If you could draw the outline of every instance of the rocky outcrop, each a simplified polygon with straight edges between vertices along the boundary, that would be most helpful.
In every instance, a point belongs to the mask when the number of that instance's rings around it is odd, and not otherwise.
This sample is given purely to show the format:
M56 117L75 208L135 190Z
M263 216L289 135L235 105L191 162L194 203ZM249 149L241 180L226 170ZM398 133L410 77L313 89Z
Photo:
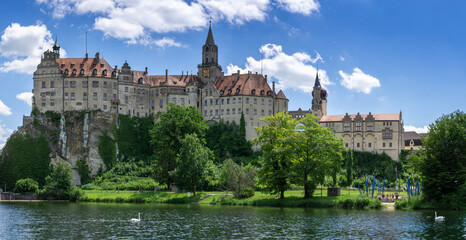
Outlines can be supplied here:
M84 112L75 112L66 112L63 114L51 113L33 117L25 117L23 124L14 134L24 134L27 132L34 138L42 135L46 137L49 143L51 150L50 158L52 164L56 165L60 162L64 162L70 165L74 174L73 180L76 185L80 185L81 176L78 170L77 161L84 160L89 169L89 177L94 177L101 171L105 171L106 167L103 161L99 155L99 137L106 133L113 138L110 128L116 117L115 115L98 111Z

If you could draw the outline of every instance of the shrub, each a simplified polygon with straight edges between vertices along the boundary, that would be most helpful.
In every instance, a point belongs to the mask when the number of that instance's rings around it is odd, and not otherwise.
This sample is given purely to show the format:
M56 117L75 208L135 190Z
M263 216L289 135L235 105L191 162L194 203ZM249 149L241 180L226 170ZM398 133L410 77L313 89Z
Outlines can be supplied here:
M69 196L69 200L75 202L79 200L83 197L85 193L81 190L78 188L74 187L70 192Z
M58 165L53 167L51 174L45 178L46 183L44 190L44 197L59 200L67 200L70 198L70 194L73 186L72 179L73 175L72 171L70 167L64 163L59 163Z
M21 179L17 181L14 189L13 192L18 193L31 192L38 193L38 189L39 190L37 181L34 180L30 178L25 178L27 179Z

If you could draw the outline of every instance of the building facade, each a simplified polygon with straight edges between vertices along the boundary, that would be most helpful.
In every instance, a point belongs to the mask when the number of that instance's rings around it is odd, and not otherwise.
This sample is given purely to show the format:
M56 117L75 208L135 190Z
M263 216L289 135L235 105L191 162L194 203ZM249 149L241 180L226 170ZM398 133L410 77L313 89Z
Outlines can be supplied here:
M316 74L315 84L312 95L313 95L312 106L311 110L304 110L290 111L291 116L299 120L307 114L312 114L318 117L321 126L331 129L336 137L342 138L347 149L351 149L357 151L364 151L376 153L385 153L391 157L394 161L399 161L399 154L404 147L404 143L403 139L404 135L402 113L396 114L372 114L370 111L369 114L358 114L333 115L327 115L327 91L321 86L318 74Z
M85 58L60 58L60 47L56 41L52 51L46 50L33 76L34 85L33 92L33 106L37 107L41 113L48 111L59 112L89 110L99 110L115 114L127 114L133 116L144 117L165 111L169 103L196 107L200 110L207 121L218 121L222 119L227 123L235 122L239 125L241 114L244 114L246 125L246 138L250 139L257 136L254 127L261 125L259 118L288 110L288 100L281 90L276 94L274 84L271 88L267 81L267 76L250 72L246 74L237 73L225 76L218 62L218 47L215 43L210 25L206 41L202 49L202 60L198 67L197 75L190 74L184 72L180 75L168 75L168 70L162 75L149 75L147 67L144 71L132 70L127 61L120 67L113 67L96 53L95 58L89 58L87 52Z

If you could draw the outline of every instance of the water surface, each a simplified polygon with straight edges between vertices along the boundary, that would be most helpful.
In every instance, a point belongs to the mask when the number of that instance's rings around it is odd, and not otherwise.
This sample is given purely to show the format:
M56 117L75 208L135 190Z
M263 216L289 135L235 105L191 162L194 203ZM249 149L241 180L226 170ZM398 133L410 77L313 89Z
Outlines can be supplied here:
M398 211L322 209L211 206L187 205L143 204L83 203L0 203L0 239L148 239L152 238L201 239L251 239L258 238L320 239L325 238L336 239L466 239L466 212L454 211L438 211L439 215L445 216L447 221L439 223L433 220L434 211ZM130 223L130 218L136 218L140 211L142 220L138 223Z

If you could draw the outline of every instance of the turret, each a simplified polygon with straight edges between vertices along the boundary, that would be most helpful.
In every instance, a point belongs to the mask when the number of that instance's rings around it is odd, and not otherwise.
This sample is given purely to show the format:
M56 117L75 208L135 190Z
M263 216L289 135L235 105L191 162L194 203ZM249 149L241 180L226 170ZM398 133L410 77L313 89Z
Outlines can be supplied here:
M58 59L60 58L60 46L58 44L57 39L57 35L55 41L53 48L53 53L55 54L55 58Z
M212 26L210 22L209 29L206 41L202 48L202 63L198 65L198 77L203 81L201 82L206 83L210 81L213 82L218 76L222 76L222 69L218 62L218 47L215 42L212 31Z

